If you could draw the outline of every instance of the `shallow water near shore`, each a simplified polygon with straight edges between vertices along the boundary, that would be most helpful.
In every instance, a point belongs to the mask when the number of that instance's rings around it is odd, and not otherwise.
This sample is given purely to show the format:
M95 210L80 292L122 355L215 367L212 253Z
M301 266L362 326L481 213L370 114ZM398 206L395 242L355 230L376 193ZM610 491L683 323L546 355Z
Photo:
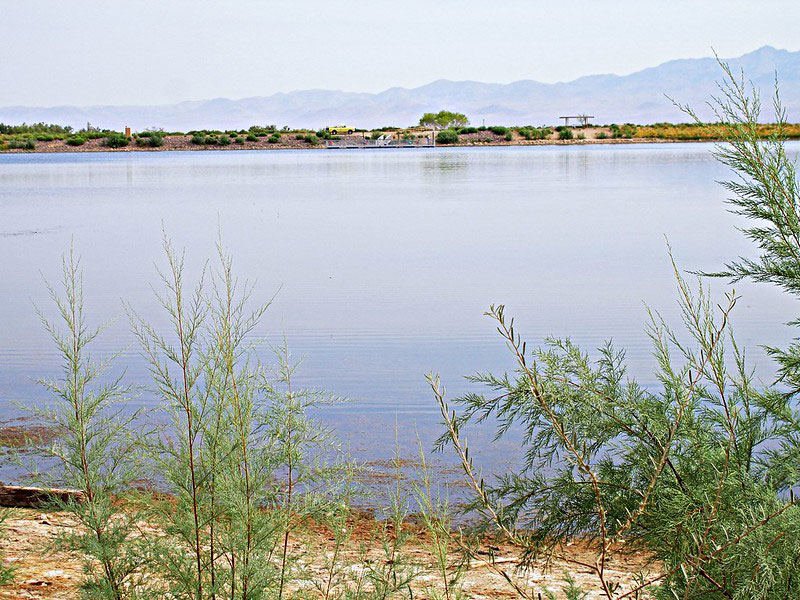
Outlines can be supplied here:
M95 355L123 351L116 364L129 383L147 385L147 371L130 331L122 300L159 326L165 324L150 286L159 286L155 265L163 265L162 228L185 253L190 281L214 253L218 228L234 260L235 273L255 284L255 297L274 300L256 334L272 345L286 338L295 357L306 356L299 375L303 383L350 399L319 412L319 418L335 429L357 459L379 463L393 456L396 428L401 457L414 458L419 436L426 450L439 432L438 411L423 375L439 371L451 397L472 388L461 376L480 370L511 370L514 363L484 311L492 304L504 303L531 347L549 336L567 336L590 351L609 339L626 350L630 376L655 386L649 342L644 332L647 304L677 325L676 295L666 239L681 269L714 271L738 255L753 256L753 247L735 227L743 222L726 211L724 190L715 182L728 176L705 143L655 145L475 148L417 150L39 154L0 156L0 420L11 423L20 414L14 403L45 403L48 395L33 379L59 376L58 358L36 316L33 303L52 313L43 279L58 282L61 255L73 240L85 271L86 308L93 322L112 321L96 345ZM743 296L732 316L735 330L760 378L770 383L774 371L761 346L786 344L795 332L782 324L798 315L795 301L775 289L740 282L735 288ZM521 460L516 436L493 443L489 428L468 432L476 460L491 472ZM152 394L144 390L132 402L134 406L154 407ZM718 279L711 284L720 297L726 283Z

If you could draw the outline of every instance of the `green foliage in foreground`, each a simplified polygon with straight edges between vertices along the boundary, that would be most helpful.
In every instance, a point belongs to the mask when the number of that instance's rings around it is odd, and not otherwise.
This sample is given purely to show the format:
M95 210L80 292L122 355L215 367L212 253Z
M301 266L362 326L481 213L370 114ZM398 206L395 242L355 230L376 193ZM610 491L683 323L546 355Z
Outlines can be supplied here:
M730 318L739 297L732 290L718 306L701 284L696 293L675 268L684 331L674 331L654 312L648 330L657 364L658 391L641 386L626 376L624 353L607 344L593 358L568 340L553 339L531 352L501 305L489 311L516 364L512 374L479 373L470 379L488 389L490 394L468 394L455 400L461 411L450 411L438 378L430 377L446 428L437 448L453 447L474 497L469 509L481 515L480 531L497 531L526 549L526 560L564 555L562 543L585 537L596 543L596 560L583 566L593 572L607 599L642 597L645 593L655 598L763 599L800 597L800 512L793 490L800 482L800 344L770 351L778 362L780 378L778 385L760 390L732 333ZM761 257L733 262L717 276L771 283L800 296L800 207L795 164L787 158L780 132L764 142L758 134L759 99L727 70L717 111L725 125L729 144L717 147L716 156L738 175L726 184L734 211L758 222L744 233L759 246ZM465 426L496 418L498 438L514 427L523 430L525 465L490 482L482 479L461 433ZM625 586L607 571L611 554L647 551L657 563ZM779 123L785 119L776 94L775 107Z
M136 471L130 459L140 451L139 443L132 436L136 414L125 413L124 406L128 393L118 378L103 383L109 364L94 362L88 354L88 346L101 333L101 328L92 328L86 320L81 275L77 259L72 252L64 258L61 291L48 286L60 322L51 322L40 312L41 319L63 360L63 377L59 380L40 380L57 401L50 410L28 409L39 421L65 432L53 445L43 449L46 456L55 462L56 468L44 473L36 473L34 479L46 487L62 487L83 490L86 502L53 500L50 508L67 512L80 524L81 528L65 529L53 541L53 549L76 551L83 557L86 576L82 586L86 598L120 599L127 596L126 589L143 589L144 582L140 568L144 557L140 543L133 537L138 514L135 510L121 511L118 504L129 493Z

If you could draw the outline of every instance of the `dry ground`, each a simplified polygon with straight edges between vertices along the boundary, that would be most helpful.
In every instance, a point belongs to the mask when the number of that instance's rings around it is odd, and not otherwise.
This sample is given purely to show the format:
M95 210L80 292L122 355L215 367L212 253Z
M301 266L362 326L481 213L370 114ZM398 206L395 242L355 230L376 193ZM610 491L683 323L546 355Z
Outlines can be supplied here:
M0 545L6 561L16 568L15 583L0 587L0 599L78 599L82 568L79 556L68 553L46 553L44 548L60 528L71 526L69 517L63 514L31 509L14 509L6 522L5 533ZM601 598L596 581L588 568L577 566L564 560L557 560L548 569L542 564L519 576L519 582L537 592L547 587L554 591L560 590L565 573L569 573L585 590L591 590L589 598ZM314 576L323 579L325 555L330 555L333 537L328 530L312 526L304 535L292 539L291 548ZM493 571L487 564L477 561L472 563L464 580L466 598L513 598L518 597L499 573ZM353 516L354 536L344 555L344 562L352 564L355 570L360 569L359 543L369 544L368 560L385 561L380 545L374 538L380 526L371 515L364 513ZM427 547L424 533L419 531L414 543L406 547L406 557L424 568L424 572L413 585L415 598L424 599L430 586L438 586L439 580L432 567L432 557ZM608 568L608 578L625 583L632 582L632 574L648 568L645 555L622 559L611 558ZM501 546L494 549L498 566L512 573L519 551L509 546ZM596 554L587 546L577 543L562 550L570 560L592 563Z

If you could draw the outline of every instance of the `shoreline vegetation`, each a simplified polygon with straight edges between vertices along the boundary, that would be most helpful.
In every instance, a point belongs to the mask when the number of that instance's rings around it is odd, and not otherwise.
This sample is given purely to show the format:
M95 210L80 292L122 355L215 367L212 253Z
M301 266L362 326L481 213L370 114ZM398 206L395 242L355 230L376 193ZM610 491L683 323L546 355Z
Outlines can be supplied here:
M165 232L157 296L166 325L157 328L126 304L130 326L149 365L153 406L170 425L155 429L129 406L134 389L112 360L95 361L89 352L102 331L85 311L82 267L72 248L62 258L62 280L50 287L51 306L36 309L64 365L58 378L39 381L53 395L51 405L27 407L41 429L33 445L50 463L41 471L30 461L26 481L45 489L72 489L80 496L50 497L44 509L1 512L5 537L0 543L0 597L57 598L77 591L86 600L350 600L508 598L531 600L662 600L684 598L769 600L800 597L800 344L768 349L776 364L777 384L757 381L730 324L740 297L731 288L718 303L704 278L748 279L800 298L800 193L795 162L784 149L789 128L776 93L774 129L765 138L757 95L723 65L726 77L716 104L723 125L715 157L732 171L723 185L729 195L730 210L750 220L742 232L757 249L757 258L733 258L722 270L689 281L672 261L682 328L673 330L653 308L647 332L652 342L657 387L641 386L626 373L625 354L608 343L590 352L565 339L550 339L531 349L501 304L487 310L511 364L502 375L484 371L469 377L476 391L449 400L438 375L428 374L432 403L440 412L441 435L432 449L455 458L468 501L457 507L434 476L429 449L405 432L396 431L385 502L371 516L355 511L364 466L354 462L334 431L313 418L314 408L339 399L297 386L296 363L285 343L264 363L251 333L270 306L253 299L253 288L237 277L220 238L215 259L192 281L186 281L183 252L175 250ZM523 434L524 465L486 476L465 438L470 427L490 428L498 440L512 429ZM9 429L8 443L25 446L16 429ZM406 479L401 462L415 475Z
M325 149L328 140L349 141L374 140L383 136L399 142L429 140L435 137L437 146L452 147L568 145L706 142L719 142L726 138L723 124L688 123L676 124L671 123L540 127L528 126L463 126L434 129L422 126L407 128L388 127L371 130L356 130L350 135L332 135L324 130L279 129L275 126L253 126L248 129L234 130L199 130L187 132L166 132L160 129L151 129L126 135L121 132L97 129L89 124L83 129L74 132L72 128L52 124L8 125L0 123L0 153L41 153L232 150ZM783 123L781 135L786 139L800 139L800 124ZM756 133L765 140L775 134L779 124L757 124Z

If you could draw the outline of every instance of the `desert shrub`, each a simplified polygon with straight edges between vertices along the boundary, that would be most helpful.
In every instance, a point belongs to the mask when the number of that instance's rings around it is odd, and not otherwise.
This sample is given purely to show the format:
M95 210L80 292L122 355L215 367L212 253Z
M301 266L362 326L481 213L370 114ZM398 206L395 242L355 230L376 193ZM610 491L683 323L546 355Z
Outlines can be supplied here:
M626 124L622 126L613 123L610 127L612 138L620 138L629 139L633 137L636 133L636 128L630 124Z
M439 131L436 137L436 142L442 144L453 144L459 141L458 135L455 130L449 129Z
M235 143L238 144L244 144L244 138L240 136L237 136L234 140Z
M303 140L305 136L305 134L299 133L297 134L295 134L295 139L299 141Z
M10 135L19 134L50 134L62 136L68 135L72 132L73 128L69 126L63 126L55 124L47 124L43 122L38 123L15 125L0 123L0 134Z
M495 135L504 136L509 132L508 128L504 126L492 126L488 128L491 132L495 134Z
M579 132L576 137L577 137L578 140L582 140L586 139L586 137L585 133L581 132Z
M124 134L114 133L105 137L104 145L111 148L119 148L123 147L128 146L129 142L128 138Z
M513 135L511 131L509 131L504 135L504 139L507 141L512 141L513 137Z
M552 133L552 129L548 127L522 127L517 130L521 137L527 140L538 140L545 139Z
M146 132L134 137L137 146L156 147L160 147L164 145L165 135L151 132Z
M462 127L457 129L457 133L460 135L464 135L468 134L477 133L478 129L475 127Z
M569 140L573 139L573 132L571 128L567 127L562 127L560 131L558 132L558 136L560 140Z
M604 131L601 131L596 134L596 139L606 139L608 138L608 134Z
M273 134L277 131L277 127L274 124L269 126L251 126L248 130L249 133L258 137L266 137Z
M316 135L312 134L308 134L304 136L303 135L303 140L308 143L312 145L315 145L319 143L319 140Z
M562 545L578 538L595 541L596 558L582 563L595 575L607 598L653 598L767 599L800 595L796 561L800 548L800 501L793 492L800 480L800 346L769 350L777 362L779 385L760 388L733 335L731 317L739 297L730 290L722 303L715 302L701 281L695 291L672 262L684 332L674 332L656 312L650 312L649 333L657 366L657 387L640 385L627 375L624 354L608 343L591 355L567 339L548 339L544 346L531 350L501 305L489 310L514 364L513 374L494 375L484 372L473 377L488 393L470 393L455 400L461 411L451 411L437 377L430 379L446 430L437 448L453 447L474 498L466 510L481 516L482 529L496 531L527 549L526 560L560 555ZM800 220L796 211L800 201L795 163L788 157L780 133L764 142L758 132L759 98L724 66L726 78L715 110L724 118L725 142L714 150L718 159L733 170L736 178L724 183L735 212L757 222L744 233L759 247L760 257L736 260L714 276L766 282L800 296ZM496 423L497 438L521 429L525 458L523 467L491 481L481 479L460 431L466 426L485 421ZM625 585L611 579L606 570L612 546L616 556L646 551L660 567ZM776 95L778 123L785 119Z
M218 143L221 145L226 146L231 144L231 138L226 134L221 134L218 139Z
M219 144L219 138L215 135L207 135L204 139L204 144L207 145L215 145Z
M201 145L205 144L206 135L200 133L196 133L194 134L193 134L191 139L191 143L197 145Z
M35 150L36 145L33 139L29 138L27 139L13 139L8 141L8 149L14 149Z
M247 133L246 140L249 142L256 142L258 141L258 137L255 135L251 133L249 133L248 135Z
M163 276L165 291L159 295L170 324L170 332L162 334L132 313L134 331L149 362L163 408L173 425L171 434L150 437L147 455L152 470L173 489L173 501L157 502L152 507L153 518L168 535L151 538L151 566L171 597L189 598L234 597L255 600L288 597L287 588L302 576L296 555L288 543L290 535L305 519L322 517L342 504L343 482L349 466L320 456L339 457L330 431L308 415L321 404L331 402L331 397L298 387L293 378L296 368L285 345L276 351L278 366L274 375L259 361L249 337L269 305L249 306L251 288L238 286L230 260L220 248L218 266L191 291L185 288L182 259L165 240L167 267Z
M276 132L271 135L268 139L268 143L272 144L276 144L280 142L281 140L281 135Z
M61 292L48 285L59 321L52 322L39 310L40 317L63 361L62 379L39 381L53 396L54 402L46 409L32 408L28 411L39 421L63 433L52 444L38 449L54 465L43 474L34 474L34 479L45 487L65 487L82 490L85 501L51 499L49 508L69 513L81 526L60 531L54 543L59 549L79 552L84 560L84 579L82 586L87 597L110 600L130 597L128 589L135 589L137 594L146 595L145 579L141 570L145 554L142 543L133 537L139 515L135 509L124 510L119 507L130 493L130 484L136 474L130 459L139 451L139 437L132 435L132 426L138 414L123 410L129 392L117 378L107 378L108 362L93 362L89 354L90 345L103 330L89 326L84 309L84 296L79 262L72 251L63 260Z

